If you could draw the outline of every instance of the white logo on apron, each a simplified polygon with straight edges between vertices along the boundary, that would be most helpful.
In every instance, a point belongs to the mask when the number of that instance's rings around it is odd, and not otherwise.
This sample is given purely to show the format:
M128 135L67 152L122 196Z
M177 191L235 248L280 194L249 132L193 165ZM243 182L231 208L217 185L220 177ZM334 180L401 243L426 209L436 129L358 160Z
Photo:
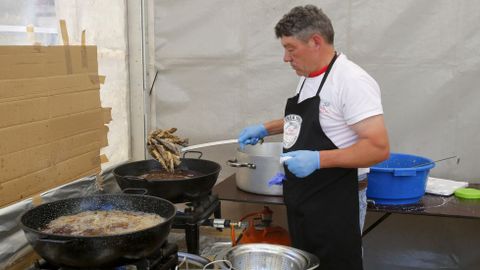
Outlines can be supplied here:
M284 121L283 146L286 150L293 146L296 142L299 136L301 127L302 120L301 116L293 114L292 114L285 116Z

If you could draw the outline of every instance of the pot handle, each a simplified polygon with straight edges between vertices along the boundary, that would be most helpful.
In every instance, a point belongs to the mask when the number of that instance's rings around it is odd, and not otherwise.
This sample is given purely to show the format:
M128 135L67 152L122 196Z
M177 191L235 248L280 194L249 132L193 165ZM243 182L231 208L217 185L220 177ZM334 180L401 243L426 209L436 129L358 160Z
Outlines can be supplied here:
M244 167L252 169L256 169L256 165L252 163L238 163L237 159L233 159L235 160L228 160L227 163L230 167L235 167L239 168Z
M124 194L133 194L146 195L148 194L148 190L144 188L126 188L122 190L123 195Z
M202 156L204 154L200 151L188 150L183 153L183 158L186 158L186 155L189 153L194 153L199 155L198 158L199 160Z
M77 241L72 239L70 240L60 240L44 238L40 238L36 240L39 242L49 243L56 244L60 244L62 245L74 242L75 241Z
M144 181L148 182L150 181L146 179L146 178L138 176L126 175L124 176L120 176L123 178L130 181Z

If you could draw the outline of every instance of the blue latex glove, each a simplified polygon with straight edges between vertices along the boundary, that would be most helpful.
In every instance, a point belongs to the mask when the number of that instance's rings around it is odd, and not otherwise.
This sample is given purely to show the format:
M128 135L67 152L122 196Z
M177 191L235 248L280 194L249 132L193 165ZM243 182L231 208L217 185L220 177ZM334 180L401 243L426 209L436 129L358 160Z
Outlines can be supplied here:
M284 173L279 172L267 182L269 186L276 185L282 185L285 178L286 178Z
M268 133L268 132L263 124L259 124L255 125L249 126L242 130L238 138L238 141L241 149L244 149L245 145L248 144L255 145L258 141L262 139L269 134Z
M320 151L301 150L297 150L299 151L294 151L286 153L281 154L281 157L292 157L289 159L284 161L284 163L287 167L289 171L295 175L296 177L303 178L311 174L316 170L320 168Z

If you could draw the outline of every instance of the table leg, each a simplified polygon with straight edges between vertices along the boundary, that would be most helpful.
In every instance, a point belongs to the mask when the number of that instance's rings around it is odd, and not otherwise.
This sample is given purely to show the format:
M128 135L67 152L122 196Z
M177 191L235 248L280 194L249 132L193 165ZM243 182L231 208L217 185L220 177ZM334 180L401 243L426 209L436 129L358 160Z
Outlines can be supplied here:
M391 215L391 213L386 213L383 215L376 221L363 231L362 236L363 237L369 233L372 230L376 227Z

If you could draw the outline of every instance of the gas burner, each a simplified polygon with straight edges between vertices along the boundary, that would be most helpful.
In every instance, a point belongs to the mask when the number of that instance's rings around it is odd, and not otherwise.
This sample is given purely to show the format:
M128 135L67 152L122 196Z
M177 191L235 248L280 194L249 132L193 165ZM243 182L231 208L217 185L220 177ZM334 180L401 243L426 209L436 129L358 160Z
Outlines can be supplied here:
M185 229L185 235L188 253L199 254L199 226L201 225L213 214L215 218L220 218L221 214L220 201L217 195L209 195L197 199L186 204L187 207L183 211L178 211L174 219L172 227L176 229Z
M217 202L219 202L218 196L216 195L207 195L209 196L202 197L196 200L189 202L186 203L186 207L184 211L184 213L192 213L201 215L202 214L206 212L209 212L211 207L216 207Z
M165 243L162 247L158 249L155 253L146 258L141 259L128 264L120 266L108 268L87 268L90 270L174 270L178 264L178 255L177 257L178 248L176 244ZM34 265L27 269L29 270L86 270L86 268L79 268L59 267L51 264L42 259L40 259L34 263Z

